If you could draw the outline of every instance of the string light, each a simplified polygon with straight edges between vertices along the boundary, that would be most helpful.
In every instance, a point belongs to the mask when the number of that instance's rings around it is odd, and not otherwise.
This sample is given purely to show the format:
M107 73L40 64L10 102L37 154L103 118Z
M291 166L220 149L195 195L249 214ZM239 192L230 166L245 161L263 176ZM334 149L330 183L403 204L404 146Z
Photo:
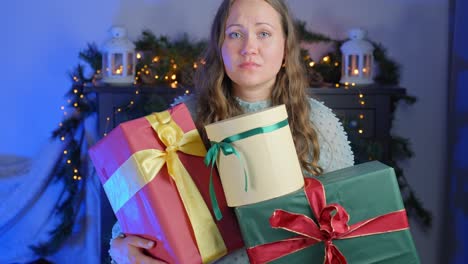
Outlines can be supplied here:
M361 106L362 105L365 105L365 101L360 101Z
M176 80L176 74L173 74L171 77L172 80Z
M168 80L169 77L167 75L163 78L166 80Z
M66 107L62 106L60 108L61 110L65 110L63 109Z
M362 134L363 132L362 128L361 130L360 128L358 131L359 134Z
M193 68L196 69L198 68L198 66L196 62L193 63Z
M353 82L352 84L351 82L351 86L356 86L356 83Z
M71 164L71 160L69 158L67 161L67 164Z
M324 56L322 60L325 62L329 62L330 58L329 56L325 56L325 58Z
M334 65L336 66L334 67L336 67L340 66L339 65L338 61L337 63L336 61Z
M152 61L154 62L158 62L159 61L159 57L157 56L155 56Z
M65 150L62 152L66 155L68 152L69 151Z
M191 91L187 90L186 89L185 94L189 94L190 92Z
M360 119L364 119L364 115L362 114L360 114L359 117Z
M82 95L81 93L80 98L83 99L84 97L83 93Z
M74 171L74 173L78 173L78 169L75 168Z
M65 137L63 135L61 138L61 141L64 141L65 139Z
M310 63L309 61L309 66L312 67L314 67L315 63L316 62L312 61Z
M75 89L73 91L75 94L79 92L77 91L79 90Z
M173 69L177 69L177 65L175 63L173 66Z
M340 86L339 83L336 83L335 86L337 88L341 87Z
M137 53L136 56L137 59L141 59L142 57L143 56L139 53Z
M359 98L363 98L364 96L361 92L359 95Z
M59 127L62 127L63 125L63 123L61 121L59 124Z

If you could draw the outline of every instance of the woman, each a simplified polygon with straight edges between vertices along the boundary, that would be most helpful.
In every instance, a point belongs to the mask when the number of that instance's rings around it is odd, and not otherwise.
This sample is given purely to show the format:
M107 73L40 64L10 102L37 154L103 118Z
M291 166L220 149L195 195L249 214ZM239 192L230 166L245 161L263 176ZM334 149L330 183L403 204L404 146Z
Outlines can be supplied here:
M353 165L353 155L342 127L338 120L327 107L313 99L309 99L305 92L307 81L300 57L300 49L294 28L293 20L283 0L225 0L219 8L212 26L210 43L204 58L206 62L200 71L197 79L198 99L190 98L185 102L196 120L200 131L205 139L204 125L238 115L245 112L257 111L272 105L285 104L289 115L289 122L300 162L305 174L316 175ZM111 242L110 256L118 263L165 263L142 254L143 250L154 246L154 242L135 236L116 236ZM243 249L221 258L217 263L248 263L248 259ZM113 233L119 233L117 223Z

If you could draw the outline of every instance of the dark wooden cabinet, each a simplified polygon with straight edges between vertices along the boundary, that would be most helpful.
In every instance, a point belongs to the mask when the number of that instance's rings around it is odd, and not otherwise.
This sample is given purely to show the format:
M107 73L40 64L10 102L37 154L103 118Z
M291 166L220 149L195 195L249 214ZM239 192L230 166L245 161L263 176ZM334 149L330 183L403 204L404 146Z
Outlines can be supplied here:
M391 141L390 132L392 124L392 103L394 99L405 94L405 89L398 87L366 86L368 87L330 88L311 88L307 91L309 95L324 103L333 110L342 121L351 141L358 139L369 139L379 143L383 152L379 159L384 162L390 158L390 145ZM142 116L149 109L137 110L135 106L142 105L142 101L154 101L154 111L162 111L174 97L183 95L187 91L182 89L173 89L166 87L140 87L130 86L126 87L112 86L87 87L87 90L96 94L98 118L98 127L101 137L121 122ZM103 264L108 258L109 241L111 234L111 227L116 220L107 199L102 190L101 209L101 220L102 256ZM356 155L357 162L364 161L371 157ZM126 109L135 109L132 114L128 115Z

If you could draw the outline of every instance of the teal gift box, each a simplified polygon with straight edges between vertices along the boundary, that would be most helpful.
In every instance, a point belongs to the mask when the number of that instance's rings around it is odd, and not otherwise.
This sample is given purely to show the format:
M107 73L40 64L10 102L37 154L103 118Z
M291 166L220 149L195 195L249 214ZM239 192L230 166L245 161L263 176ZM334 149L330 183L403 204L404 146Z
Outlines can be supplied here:
M407 264L420 263L410 232L406 214L393 168L376 161L372 161L328 173L318 177L306 178L306 185L303 189L287 195L254 204L237 207L235 210L249 257L251 263L351 263L376 263L383 264L403 263Z

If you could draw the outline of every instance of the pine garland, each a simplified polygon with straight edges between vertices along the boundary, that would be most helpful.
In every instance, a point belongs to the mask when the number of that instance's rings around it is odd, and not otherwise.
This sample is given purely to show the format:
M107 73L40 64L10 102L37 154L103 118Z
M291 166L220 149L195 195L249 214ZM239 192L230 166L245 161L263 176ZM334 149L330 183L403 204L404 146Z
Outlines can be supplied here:
M100 77L102 56L95 44L88 44L87 49L79 53L79 58L85 62L93 71L92 76L85 76L83 65L79 64L70 75L72 83L70 91L66 94L73 112L64 119L59 127L53 131L52 137L64 141L67 153L58 160L52 172L56 181L62 181L65 187L60 200L55 209L55 213L61 220L60 224L50 232L50 240L31 246L35 253L40 256L47 256L55 253L72 233L80 205L84 198L84 183L88 166L86 154L87 145L84 141L84 120L97 110L94 94L85 92L86 86L94 84ZM165 36L157 37L147 29L135 43L137 49L142 55L136 66L137 74L135 82L137 86L144 85L187 88L193 86L193 74L204 62L201 53L206 46L206 42L190 40L187 34L173 41ZM324 55L329 59L318 62L312 61L304 49L302 53L309 78L310 86L329 87L339 83L341 72L341 52L339 48L345 40L335 40L323 34L307 31L305 22L297 21L297 29L302 40L306 42L331 42L335 47L334 51ZM410 187L397 161L409 158L413 155L409 140L396 136L392 136L392 158L389 165L394 166L409 216L415 216L426 229L431 226L431 215L423 206ZM400 66L387 57L386 52L382 45L373 43L375 48L374 56L379 68L375 81L380 84L398 84L400 76ZM146 98L146 100L132 107L125 107L123 113L130 118L134 117L136 113L148 113L162 110L161 107L167 106L167 102L161 102L161 98ZM361 139L351 140L353 149L357 153L365 153L369 158L378 159L382 156L383 150L381 142ZM406 96L399 98L395 98L393 108L400 99L413 104L417 99L413 97ZM357 124L342 120L346 129L351 129Z

